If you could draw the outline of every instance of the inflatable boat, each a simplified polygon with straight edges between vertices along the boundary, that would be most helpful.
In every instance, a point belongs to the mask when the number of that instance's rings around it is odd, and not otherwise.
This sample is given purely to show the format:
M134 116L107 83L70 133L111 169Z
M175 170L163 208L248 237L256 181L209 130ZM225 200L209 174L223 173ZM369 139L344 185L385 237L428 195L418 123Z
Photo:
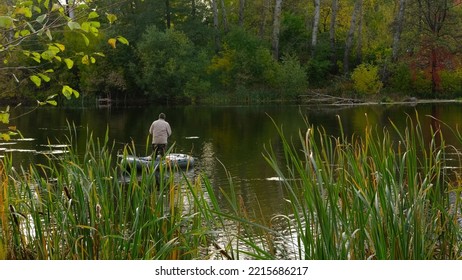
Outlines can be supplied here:
M152 166L156 171L160 166L161 164L167 167L175 167L179 168L184 169L192 168L194 164L194 157L184 154L176 153L171 153L162 158L158 157L154 161L151 156L140 157L131 155L124 156L122 155L118 155L121 159L122 163L128 167L132 167L134 164L137 169L139 169Z

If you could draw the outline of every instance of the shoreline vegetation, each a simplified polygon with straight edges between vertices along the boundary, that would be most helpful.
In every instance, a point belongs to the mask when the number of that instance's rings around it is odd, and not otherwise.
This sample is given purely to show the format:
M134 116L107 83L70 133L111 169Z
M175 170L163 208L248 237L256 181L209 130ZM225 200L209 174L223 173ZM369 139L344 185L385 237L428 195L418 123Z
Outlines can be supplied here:
M232 259L329 260L404 259L451 260L462 258L461 153L455 146L446 146L441 128L434 130L429 140L423 136L419 121L409 119L405 132L395 129L379 131L365 126L362 136L347 136L342 133L337 139L326 134L322 127L313 127L308 124L299 138L302 149L284 137L283 131L274 124L283 145L284 159L278 159L271 145L264 145L264 158L278 176L286 194L287 210L264 223L257 222L258 214L247 210L229 179L230 191L216 189L206 175L200 173L191 178L173 167L161 168L157 175L152 168L125 173L127 166L113 157L113 146L107 136L103 139L88 138L85 151L81 156L73 145L76 129L70 126L68 139L70 146L68 153L50 156L47 164L11 168L11 158L3 158L0 168L0 259L76 260L103 259L131 260L142 259ZM445 127L462 143L462 133L441 123ZM128 146L123 151L124 155L133 154L136 148ZM393 142L391 135L398 135L399 143ZM342 132L342 119L338 125ZM450 156L452 166L447 165Z

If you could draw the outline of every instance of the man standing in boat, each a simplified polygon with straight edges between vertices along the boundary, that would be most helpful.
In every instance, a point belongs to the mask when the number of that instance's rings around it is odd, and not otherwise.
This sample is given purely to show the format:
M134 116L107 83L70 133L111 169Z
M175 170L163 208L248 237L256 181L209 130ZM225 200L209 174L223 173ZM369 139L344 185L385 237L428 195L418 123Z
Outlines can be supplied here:
M164 113L160 113L159 118L152 123L150 127L149 132L152 136L152 141L153 155L156 159L159 154L162 158L164 156L167 149L168 138L172 132L169 123L165 121L166 117Z

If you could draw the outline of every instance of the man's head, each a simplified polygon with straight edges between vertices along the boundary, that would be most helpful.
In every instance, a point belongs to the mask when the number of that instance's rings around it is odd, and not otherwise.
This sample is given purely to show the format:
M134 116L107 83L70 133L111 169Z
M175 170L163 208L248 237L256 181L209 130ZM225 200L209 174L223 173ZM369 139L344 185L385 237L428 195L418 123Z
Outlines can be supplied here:
M160 119L164 119L164 121L166 117L164 113L160 113L159 116Z

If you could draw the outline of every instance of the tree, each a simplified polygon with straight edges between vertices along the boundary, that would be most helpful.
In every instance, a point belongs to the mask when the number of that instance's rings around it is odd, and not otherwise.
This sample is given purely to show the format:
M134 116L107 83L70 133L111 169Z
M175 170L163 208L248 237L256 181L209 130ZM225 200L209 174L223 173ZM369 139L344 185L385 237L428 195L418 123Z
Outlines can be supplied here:
M352 15L351 17L350 26L346 40L345 44L345 48L343 64L343 70L345 74L349 72L349 66L350 52L352 48L353 44L354 35L357 25L358 17L362 16L361 15L362 5L363 0L355 0L355 3Z
M311 51L311 56L314 57L315 50L317 43L317 39L319 24L320 16L320 12L321 0L314 0L315 12L314 11L313 26L312 32Z
M392 62L396 62L398 55L399 44L402 31L403 27L405 6L406 6L406 0L399 0L399 4L398 13L395 20L394 27L394 32L392 50Z
M282 4L283 0L275 0L275 4L273 21L273 25L272 46L273 59L278 60L279 58L279 39L281 24L281 18Z
M95 62L97 56L104 56L99 52L89 53L85 51L69 53L63 39L63 32L78 37L87 48L91 43L92 38L100 35L101 22L98 20L100 16L97 9L90 8L90 4L85 1L73 2L64 6L58 1L44 0L12 0L8 5L1 6L5 13L0 16L0 57L3 63L0 67L0 75L11 76L17 83L21 83L18 77L21 73L26 73L28 79L38 88L51 81L56 65L64 65L68 69L72 69L77 59L84 64L91 64ZM79 97L79 92L63 82L61 92L66 98ZM125 38L120 36L107 41L114 48L118 42L128 44ZM56 105L55 94L37 103L40 105L47 104ZM9 106L0 115L1 122L9 124ZM112 23L118 18L113 14L107 14L108 23ZM10 131L0 135L4 139L9 139L14 132Z
M330 28L329 31L329 37L331 53L331 62L332 72L336 72L337 70L337 66L336 45L336 33L335 35L336 29L336 25L338 9L338 0L332 0Z

